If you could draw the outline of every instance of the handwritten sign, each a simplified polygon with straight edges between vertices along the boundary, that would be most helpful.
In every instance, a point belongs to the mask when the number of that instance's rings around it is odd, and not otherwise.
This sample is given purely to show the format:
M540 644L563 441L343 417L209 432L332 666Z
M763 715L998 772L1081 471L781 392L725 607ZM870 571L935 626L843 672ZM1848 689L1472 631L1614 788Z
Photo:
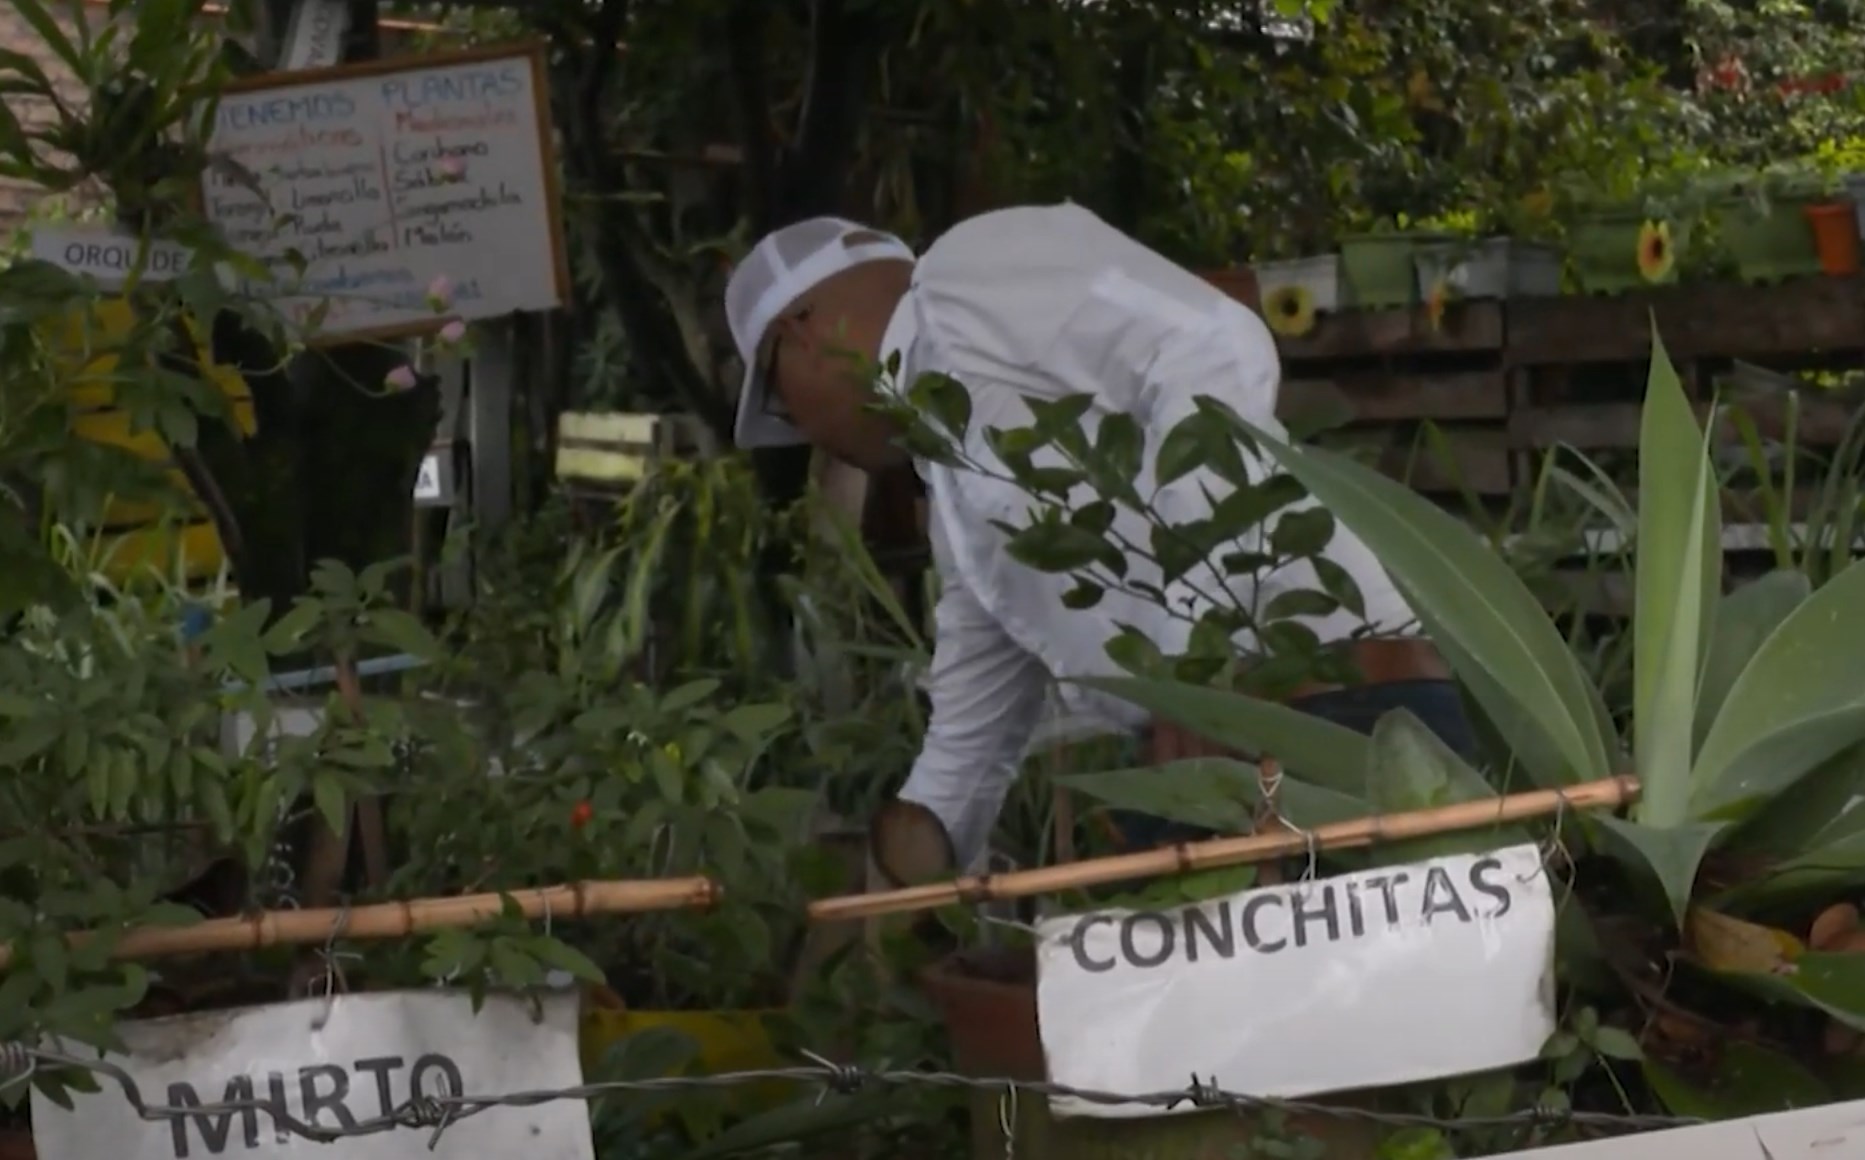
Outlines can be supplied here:
M1039 922L1038 1022L1052 1080L1097 1092L1156 1092L1183 1088L1190 1074L1252 1096L1289 1098L1414 1082L1508 1066L1535 1058L1554 1029L1552 960L1555 918L1551 887L1535 846L1528 845L1249 891L1231 897L1162 911L1103 911ZM1058 1114L1115 1117L1161 1114L1156 1106L1093 1104L1061 1097L1053 1102ZM1455 1012L1455 1034L1446 1034L1445 1012Z
M526 1001L492 996L477 1015L463 992L432 990L351 995L145 1021L119 1027L128 1052L108 1058L125 1069L151 1103L202 1110L166 1121L143 1121L108 1079L97 1094L75 1094L71 1112L34 1091L31 1118L40 1160L198 1160L283 1160L313 1155L326 1160L402 1160L415 1155L451 1160L520 1155L532 1160L593 1160L588 1110L576 1100L489 1110L447 1130L429 1152L432 1129L396 1128L320 1144L290 1135L260 1106L271 1107L314 1127L343 1131L392 1114L411 1099L569 1087L581 1083L575 993L546 997L539 1022ZM238 1106L224 1112L208 1110L221 1102Z
M222 97L210 144L216 160L204 179L203 208L231 246L268 262L286 286L251 290L271 295L288 316L331 336L406 334L433 326L439 317L482 319L561 306L568 291L547 114L544 62L536 50L505 49L407 63L383 62L261 78ZM444 290L438 300L429 293L439 280Z

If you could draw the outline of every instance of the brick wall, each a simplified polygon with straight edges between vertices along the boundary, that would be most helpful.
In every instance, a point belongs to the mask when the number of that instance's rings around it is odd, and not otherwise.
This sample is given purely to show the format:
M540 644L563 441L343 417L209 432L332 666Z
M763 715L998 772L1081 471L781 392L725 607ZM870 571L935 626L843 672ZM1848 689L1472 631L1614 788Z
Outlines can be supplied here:
M0 46L33 56L61 88L61 96L69 102L76 97L79 87L63 64L51 53L9 0L0 0ZM20 223L29 209L43 194L37 187L20 181L0 178L0 234L8 231ZM50 102L18 96L3 98L28 131L43 124L52 116ZM51 0L46 6L56 12L73 10L81 0Z

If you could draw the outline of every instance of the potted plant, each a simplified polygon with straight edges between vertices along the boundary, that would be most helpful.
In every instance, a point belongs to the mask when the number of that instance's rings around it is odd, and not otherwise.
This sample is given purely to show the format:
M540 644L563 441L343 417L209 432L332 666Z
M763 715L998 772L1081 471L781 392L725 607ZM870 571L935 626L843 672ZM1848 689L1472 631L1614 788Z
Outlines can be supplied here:
M1495 300L1559 295L1561 287L1562 265L1560 250L1551 244L1528 240L1524 231L1509 228L1509 223L1495 220L1487 231L1482 228L1484 215L1472 213L1441 218L1442 227L1459 235L1456 241L1422 244L1415 257L1420 293L1429 303L1435 288L1464 300Z
M1401 215L1391 219L1381 219L1370 231L1343 235L1338 240L1342 269L1353 300L1359 306L1372 308L1409 307L1419 300L1416 258L1422 246L1458 241L1456 233L1440 228L1433 229Z
M1749 283L1767 283L1822 272L1821 251L1806 207L1826 199L1825 181L1804 165L1779 165L1751 173L1734 182L1715 208L1722 239L1734 260L1740 277Z
M1343 279L1340 254L1332 253L1306 257L1259 261L1254 268L1262 312L1270 327L1279 334L1298 335L1310 330L1315 319L1350 307L1353 301L1352 292Z

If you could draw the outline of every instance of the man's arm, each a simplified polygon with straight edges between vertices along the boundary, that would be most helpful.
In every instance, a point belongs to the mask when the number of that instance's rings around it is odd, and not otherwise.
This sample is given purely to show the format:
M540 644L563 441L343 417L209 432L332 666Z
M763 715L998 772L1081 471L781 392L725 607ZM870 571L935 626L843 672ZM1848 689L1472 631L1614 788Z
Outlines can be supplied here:
M899 797L930 809L945 826L961 870L974 869L983 859L1004 798L1017 776L1022 757L1043 707L1048 675L1039 661L1014 643L944 560L942 592L935 611L935 649L925 686L931 702L930 721L922 749Z

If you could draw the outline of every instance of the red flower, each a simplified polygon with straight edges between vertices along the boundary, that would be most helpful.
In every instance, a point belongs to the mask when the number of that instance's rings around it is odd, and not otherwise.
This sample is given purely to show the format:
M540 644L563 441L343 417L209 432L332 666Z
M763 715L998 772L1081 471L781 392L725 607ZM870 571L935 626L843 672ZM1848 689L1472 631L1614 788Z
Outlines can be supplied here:
M580 800L572 807L569 820L572 828L576 830L582 830L593 817L593 808L590 802L586 800Z

